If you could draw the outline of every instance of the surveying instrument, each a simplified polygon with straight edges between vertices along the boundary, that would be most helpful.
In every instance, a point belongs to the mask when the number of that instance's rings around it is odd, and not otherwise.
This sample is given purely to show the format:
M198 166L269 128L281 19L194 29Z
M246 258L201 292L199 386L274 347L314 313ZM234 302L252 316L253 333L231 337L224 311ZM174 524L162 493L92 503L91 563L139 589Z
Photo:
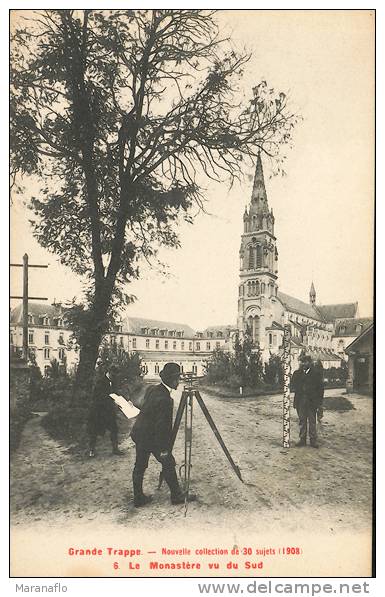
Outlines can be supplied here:
M199 405L208 423L219 443L223 451L233 470L241 482L244 483L239 467L235 464L204 402L196 385L197 379L193 373L185 373L182 378L185 383L181 398L176 414L174 424L172 429L170 450L172 450L184 415L184 462L180 467L179 473L181 477L182 469L184 472L183 477L185 497L184 508L184 515L187 516L188 499L190 487L190 477L192 453L193 421L193 410L194 398ZM162 471L159 477L158 489L160 489L163 479Z

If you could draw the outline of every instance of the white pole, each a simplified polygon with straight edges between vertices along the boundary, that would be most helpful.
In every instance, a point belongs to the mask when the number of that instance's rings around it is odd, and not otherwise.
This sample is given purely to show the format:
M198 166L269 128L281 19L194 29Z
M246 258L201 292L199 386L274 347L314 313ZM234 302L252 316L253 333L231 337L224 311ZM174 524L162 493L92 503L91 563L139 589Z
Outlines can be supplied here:
M290 325L284 325L283 348L283 369L284 373L283 408L283 448L290 448L290 387L291 365L290 345L291 331Z

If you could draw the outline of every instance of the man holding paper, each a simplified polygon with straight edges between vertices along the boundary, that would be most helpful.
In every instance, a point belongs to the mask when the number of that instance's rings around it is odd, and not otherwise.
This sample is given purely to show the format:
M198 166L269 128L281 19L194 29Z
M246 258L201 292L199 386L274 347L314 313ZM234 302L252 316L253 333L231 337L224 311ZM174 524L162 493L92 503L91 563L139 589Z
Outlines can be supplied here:
M117 368L112 365L105 370L104 374L99 377L95 384L93 395L93 402L89 414L88 423L89 445L89 457L94 457L97 437L104 434L107 430L109 431L112 445L112 452L115 456L124 454L118 449L118 430L115 401L110 395L115 388L117 372Z

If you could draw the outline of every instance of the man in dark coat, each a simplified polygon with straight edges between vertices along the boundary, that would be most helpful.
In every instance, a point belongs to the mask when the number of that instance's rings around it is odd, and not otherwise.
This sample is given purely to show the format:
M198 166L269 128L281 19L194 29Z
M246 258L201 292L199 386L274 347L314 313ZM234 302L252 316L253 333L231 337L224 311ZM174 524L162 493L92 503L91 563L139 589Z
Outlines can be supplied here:
M150 502L152 497L143 494L143 480L151 453L161 463L163 477L171 491L171 504L179 504L184 502L185 494L181 491L175 469L175 460L172 454L171 441L173 410L173 400L171 396L172 389L177 389L180 379L180 368L177 363L166 363L160 374L162 382L158 385L149 387L146 392L141 410L132 430L131 437L136 445L136 459L133 473L134 507L143 506ZM193 501L196 497L189 493L188 500Z
M89 447L89 457L94 457L97 438L100 435L104 435L105 431L109 430L112 446L112 453L116 455L120 455L124 454L118 449L118 430L116 413L117 409L113 399L109 395L115 391L117 370L115 366L110 366L100 375L95 384L93 395L93 401L90 409L88 421Z
M291 382L291 391L295 392L294 405L298 413L300 430L299 435L299 442L295 445L298 447L305 446L308 432L309 430L310 445L315 448L319 447L317 442L316 419L318 409L322 410L322 405L324 390L322 371L313 366L311 357L305 354L300 357L300 368L294 372Z

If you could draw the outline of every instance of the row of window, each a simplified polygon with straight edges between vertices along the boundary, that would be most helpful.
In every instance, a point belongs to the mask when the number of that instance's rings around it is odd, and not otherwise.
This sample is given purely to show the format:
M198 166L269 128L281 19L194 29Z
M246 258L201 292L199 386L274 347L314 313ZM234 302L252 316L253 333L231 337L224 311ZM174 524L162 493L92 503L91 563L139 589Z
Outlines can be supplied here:
M163 346L166 351L171 348L173 350L177 350L177 342L175 341L172 342L172 347L170 345L169 341L165 339ZM137 339L133 337L132 342L132 348L135 349L137 348ZM195 350L200 351L201 349L201 342L195 342ZM150 349L151 347L150 339L146 339L145 343L146 349ZM206 342L206 350L209 351L212 349L212 342ZM188 350L192 352L194 344L191 340L188 344ZM160 349L160 340L156 339L155 342L155 349ZM183 340L180 344L180 350L185 351L185 343ZM220 348L220 343L218 340L215 344L215 348Z
M179 337L183 337L184 333L184 331L171 330L165 329L154 328L143 327L141 330L142 334L146 335L148 334L164 336Z
M254 281L247 281L247 296L257 296L261 294L265 294L266 290L266 284L258 280ZM277 296L278 289L274 284L270 283L268 284L269 292L269 296ZM243 290L243 287L240 288Z
M28 315L28 323L31 324L37 324L44 325L46 326L51 325L59 327L63 327L63 319L61 318L52 318L52 324L50 320L51 319L46 316L42 317L33 317L32 315Z
M44 354L44 360L51 360L52 357L50 348L44 348L43 352ZM58 359L59 361L63 361L65 357L65 349L61 347L58 351ZM33 348L29 349L31 353L36 354L36 350Z
M35 339L34 330L29 330L28 335L28 342L30 345L35 343ZM50 336L49 332L45 332L44 337L44 344L49 346L50 342ZM60 331L58 339L59 344L64 344L64 333Z
M159 363L155 363L154 368L154 373L159 375L161 368L163 368L163 364L159 365ZM147 363L143 365L142 370L144 375L147 375L150 371L149 365ZM197 374L197 367L196 363L193 363L191 369L193 374ZM184 372L184 367L182 363L180 363L180 368L182 375Z

